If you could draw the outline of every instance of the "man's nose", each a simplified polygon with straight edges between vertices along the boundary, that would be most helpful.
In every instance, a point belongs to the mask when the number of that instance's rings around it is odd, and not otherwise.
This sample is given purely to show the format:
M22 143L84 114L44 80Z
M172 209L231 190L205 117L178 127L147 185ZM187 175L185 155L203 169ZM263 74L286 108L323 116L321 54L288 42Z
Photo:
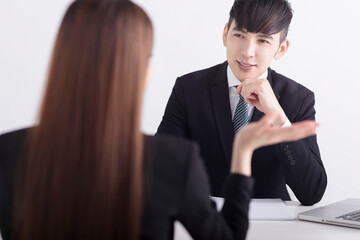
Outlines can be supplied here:
M255 56L256 44L255 42L248 40L250 41L246 41L243 46L242 45L241 52L242 56L246 57L247 58L251 58Z

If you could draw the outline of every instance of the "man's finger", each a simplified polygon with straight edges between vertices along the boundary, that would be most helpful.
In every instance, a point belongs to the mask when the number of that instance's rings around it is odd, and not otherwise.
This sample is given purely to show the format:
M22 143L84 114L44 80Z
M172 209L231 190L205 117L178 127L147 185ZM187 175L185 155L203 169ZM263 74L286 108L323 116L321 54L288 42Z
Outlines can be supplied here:
M238 85L238 86L235 92L236 95L240 94L240 93L242 89L242 84Z

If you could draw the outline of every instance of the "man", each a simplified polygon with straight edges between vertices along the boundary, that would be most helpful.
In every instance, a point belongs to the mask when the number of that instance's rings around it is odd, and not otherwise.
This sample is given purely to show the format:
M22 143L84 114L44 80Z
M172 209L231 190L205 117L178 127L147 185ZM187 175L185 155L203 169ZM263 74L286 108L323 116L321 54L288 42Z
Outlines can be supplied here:
M158 133L171 134L197 141L200 145L204 162L210 178L211 189L214 196L222 196L222 185L228 173L231 160L232 146L234 135L240 126L250 121L258 121L263 115L274 114L278 116L273 125L285 127L299 121L308 119L315 120L314 93L303 86L269 68L273 59L279 60L286 52L289 46L289 41L286 37L292 17L292 10L287 0L238 0L233 3L228 22L225 26L223 33L223 40L227 55L227 62L199 71L188 74L178 78L168 102L163 119L158 129ZM284 200L291 200L285 186L288 185L302 204L311 205L319 201L323 196L327 183L327 178L315 136L298 141L279 144L262 148L254 152L252 160L252 175L256 181L254 188L254 198L280 198Z

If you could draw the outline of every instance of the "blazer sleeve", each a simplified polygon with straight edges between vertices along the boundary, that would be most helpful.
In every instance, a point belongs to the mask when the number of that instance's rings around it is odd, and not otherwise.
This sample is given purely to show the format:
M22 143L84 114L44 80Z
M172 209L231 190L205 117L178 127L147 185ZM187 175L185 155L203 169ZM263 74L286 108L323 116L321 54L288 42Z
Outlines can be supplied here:
M327 176L321 158L319 148L317 143L316 136L312 136L298 141L282 143L278 145L277 156L282 163L281 165L286 182L293 191L300 202L304 205L312 205L320 201L325 191L327 184ZM293 122L305 120L315 120L315 110L314 108L315 100L313 92L309 92L300 104L299 110Z
M166 134L178 136L186 138L188 137L188 134L186 122L186 113L185 108L186 110L184 95L183 87L182 87L180 78L177 78L176 82L174 86L171 94L168 101L163 118L157 130L157 134L161 133L162 134Z
M223 188L225 201L221 212L217 212L215 204L209 197L209 188L207 176L203 165L199 157L199 151L195 146L191 154L184 186L178 214L178 219L188 231L194 239L245 239L248 228L248 217L249 203L251 199L252 189L254 182L252 178L236 174L230 174L227 179Z

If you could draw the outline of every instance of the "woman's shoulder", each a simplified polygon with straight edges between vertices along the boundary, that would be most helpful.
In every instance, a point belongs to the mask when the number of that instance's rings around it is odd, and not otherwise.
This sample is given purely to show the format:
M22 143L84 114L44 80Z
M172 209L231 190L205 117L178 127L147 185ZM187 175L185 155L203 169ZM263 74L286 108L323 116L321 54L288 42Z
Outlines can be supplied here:
M196 143L177 137L166 135L157 134L156 136L145 136L144 147L144 168L151 172L150 175L157 178L160 176L165 181L171 179L178 183L182 182L187 175L191 164L200 159L199 149Z
M180 161L185 161L192 157L188 157L193 154L198 151L198 147L195 142L178 137L162 134L158 134L154 136L145 136L144 146L145 154L155 155L157 156L161 156L165 158L170 157L175 160L176 159Z
M21 129L5 133L1 135L0 136L0 148L1 164L5 164L3 163L8 160L9 161L17 157L20 152L22 148L28 132L30 128L25 128Z
M196 144L195 142L190 140L175 136L166 134L157 134L153 136L147 135L145 135L145 144L156 145L165 145L170 147L173 146L177 146L183 148L187 148L195 146Z
M0 139L1 143L10 143L17 142L23 140L23 139L26 135L26 134L30 128L24 128L20 129L8 132L1 134L0 135Z

